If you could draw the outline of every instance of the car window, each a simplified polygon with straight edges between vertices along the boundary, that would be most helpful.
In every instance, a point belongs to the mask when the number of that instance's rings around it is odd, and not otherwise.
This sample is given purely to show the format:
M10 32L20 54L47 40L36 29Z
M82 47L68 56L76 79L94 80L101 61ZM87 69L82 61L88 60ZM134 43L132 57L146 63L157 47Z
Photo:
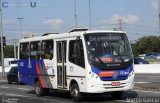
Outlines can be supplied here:
M10 73L14 73L17 74L18 72L18 71L17 67L12 67L10 71Z
M146 56L150 56L152 54L146 54Z
M134 64L149 64L149 62L143 59L139 58L134 58Z
M143 59L140 59L140 62L143 64L149 64L149 62Z
M17 64L17 61L10 61L9 64Z
M134 59L134 64L139 64L137 60L138 59Z
M18 69L16 68L14 68L14 73L17 74L18 73Z
M10 71L10 73L13 73L14 72L14 68L11 68Z

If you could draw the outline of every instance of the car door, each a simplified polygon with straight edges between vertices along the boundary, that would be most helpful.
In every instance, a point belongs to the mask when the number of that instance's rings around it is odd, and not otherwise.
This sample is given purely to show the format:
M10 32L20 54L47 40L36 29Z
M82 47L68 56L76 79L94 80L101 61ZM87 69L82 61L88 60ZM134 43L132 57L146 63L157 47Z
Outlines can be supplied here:
M12 82L17 82L18 80L18 71L17 67L12 67L10 73L10 78Z

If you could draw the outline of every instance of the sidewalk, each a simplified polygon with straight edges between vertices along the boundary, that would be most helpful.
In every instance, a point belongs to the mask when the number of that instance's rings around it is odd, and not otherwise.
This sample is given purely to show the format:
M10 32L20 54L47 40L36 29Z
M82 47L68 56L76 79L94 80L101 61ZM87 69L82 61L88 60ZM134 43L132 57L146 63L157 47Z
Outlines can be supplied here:
M2 75L2 72L0 72L0 80L6 80L7 78L7 73L5 73L5 79Z
M6 80L6 76L5 78L1 76L3 75L0 74L0 80Z

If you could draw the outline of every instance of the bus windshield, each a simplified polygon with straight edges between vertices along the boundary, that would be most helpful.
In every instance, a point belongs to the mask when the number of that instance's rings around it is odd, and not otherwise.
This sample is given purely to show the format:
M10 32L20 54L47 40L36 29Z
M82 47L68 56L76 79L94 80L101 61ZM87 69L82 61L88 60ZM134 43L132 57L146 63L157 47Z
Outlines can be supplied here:
M85 38L87 47L88 57L89 61L92 65L105 68L108 67L114 69L122 68L127 66L126 63L129 65L131 65L132 61L132 55L131 50L126 34L122 33L99 33L95 34L91 33L93 34L85 34Z

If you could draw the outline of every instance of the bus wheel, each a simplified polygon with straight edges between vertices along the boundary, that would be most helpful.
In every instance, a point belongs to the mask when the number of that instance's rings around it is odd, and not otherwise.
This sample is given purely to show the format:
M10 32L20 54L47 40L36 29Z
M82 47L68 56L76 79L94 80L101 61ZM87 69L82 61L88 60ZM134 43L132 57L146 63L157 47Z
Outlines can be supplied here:
M41 86L40 82L38 81L36 81L35 86L35 91L36 95L40 97L41 96L43 96L45 91L44 90Z
M116 99L120 99L122 97L123 93L123 91L115 91L117 92L113 92L112 91L111 96Z
M72 85L70 89L70 94L72 98L73 101L76 102L80 102L83 98L83 97L79 90L79 87L76 83Z

